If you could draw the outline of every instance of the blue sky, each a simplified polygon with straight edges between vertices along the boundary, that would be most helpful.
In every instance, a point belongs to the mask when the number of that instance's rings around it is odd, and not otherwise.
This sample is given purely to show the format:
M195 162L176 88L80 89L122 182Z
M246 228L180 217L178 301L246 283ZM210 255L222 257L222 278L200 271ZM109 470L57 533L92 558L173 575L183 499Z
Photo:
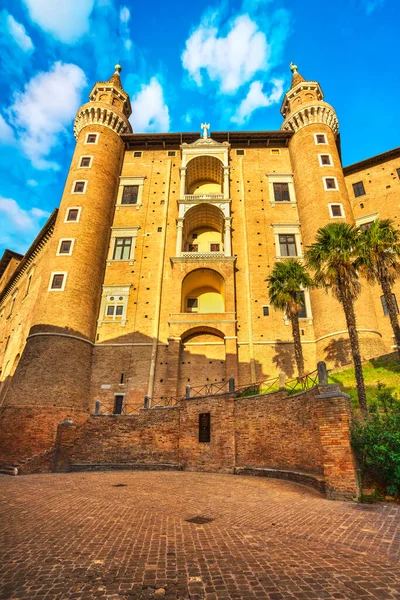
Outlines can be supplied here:
M122 0L0 0L0 64L2 85L0 91L0 255L5 247L24 252L53 208L59 204L74 145L72 126L76 109L85 101L94 82L110 78L117 60L121 62L124 87L131 97L133 112L131 119L134 131L197 131L202 120L210 121L212 130L235 130L280 129L282 120L279 110L283 92L290 84L289 62L294 61L304 77L321 83L327 101L336 108L340 124L343 160L346 165L398 146L400 129L398 114L400 87L398 56L398 8L396 0L336 0L330 3L313 0L247 0L227 2L184 2L180 0L145 2Z

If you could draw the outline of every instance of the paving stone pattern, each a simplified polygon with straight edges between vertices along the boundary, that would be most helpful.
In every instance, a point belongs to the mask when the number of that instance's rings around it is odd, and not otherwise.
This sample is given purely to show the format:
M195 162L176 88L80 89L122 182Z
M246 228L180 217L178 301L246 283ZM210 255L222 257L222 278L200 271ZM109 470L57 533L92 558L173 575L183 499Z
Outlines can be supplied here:
M180 472L124 472L28 475L23 477L0 476L1 526L0 599L121 600L160 598L200 600L263 598L272 600L375 599L386 600L400 598L400 507L392 504L366 506L326 500L313 491L300 485L267 479L215 474ZM202 516L210 521L201 525L186 520Z

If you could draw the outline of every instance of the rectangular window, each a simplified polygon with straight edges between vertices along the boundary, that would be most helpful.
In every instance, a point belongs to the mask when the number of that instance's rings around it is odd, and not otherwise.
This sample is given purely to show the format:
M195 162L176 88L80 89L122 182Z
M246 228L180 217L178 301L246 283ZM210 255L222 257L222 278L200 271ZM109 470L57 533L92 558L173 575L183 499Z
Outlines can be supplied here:
M138 197L139 187L138 185L128 185L123 187L123 193L122 197L121 204L125 204L130 205L137 204Z
M119 238L116 238L115 241L113 260L129 260L131 255L132 241L132 237L123 237Z
M122 414L124 398L124 395L122 394L120 395L115 395L114 408L114 414Z
M172 157L176 156L176 152L174 151L168 151L168 156Z
M70 254L72 242L72 240L61 240L59 248L59 254Z
M64 282L65 274L53 274L52 277L51 284L50 288L53 290L62 290L64 287Z
M198 252L198 244L189 244L188 249L189 252Z
M236 151L236 155L240 155L241 156L245 154L244 150L242 149L237 149Z
M26 297L29 293L32 280L32 274L31 274L28 279L26 289L25 295Z
M324 134L315 134L315 140L316 144L325 144L327 143L326 139L326 135Z
M274 148L276 149L270 149L270 154L273 155L280 155L280 149L278 148Z
M211 436L211 427L210 413L199 413L199 443L206 443L210 442Z
M273 183L274 194L274 198L275 202L289 202L290 200L289 188L289 184L287 183Z
M196 298L187 298L186 301L186 311L189 312L197 312L198 310L198 299Z
M304 291L300 291L296 293L297 298L297 302L303 306L300 310L299 314L299 318L307 318L306 306L305 301L305 293Z
M364 223L359 226L359 229L364 231L370 229L371 225L372 225L373 221L369 221L371 222Z
M388 317L389 313L385 297L383 295L380 297L384 315ZM395 294L392 294L393 299L395 304L397 314L399 311L397 301Z
M11 316L13 312L16 299L15 297L14 297L11 302L9 314L8 316L10 317Z
M133 155L136 158L142 157L142 152L140 151L135 151Z
M362 181L352 184L353 189L354 193L354 196L357 197L365 195L365 190L364 185Z
M80 163L80 167L90 167L91 163L91 157L82 157Z
M74 185L74 193L84 193L85 191L85 186L86 182L84 181L76 181Z
M72 208L68 210L67 217L66 221L76 222L78 221L79 213L79 209Z
M325 177L324 179L325 183L325 189L328 190L333 190L337 189L336 179L334 178Z
M91 144L96 144L97 142L97 134L88 134L86 139L86 143Z
M330 155L326 154L322 154L324 155L320 155L321 166L322 165L330 165L332 164Z
M297 256L297 251L295 239L295 235L291 234L279 234L280 256Z
M114 319L117 317L122 317L124 312L124 306L120 304L108 304L106 308L106 315L107 317L111 317Z
M211 243L210 246L210 251L213 252L220 252L220 244L218 243Z
M331 213L332 217L341 217L343 216L342 211L342 206L339 204L332 204L331 206L330 204Z
M269 306L264 306L262 307L263 309L263 316L269 316Z

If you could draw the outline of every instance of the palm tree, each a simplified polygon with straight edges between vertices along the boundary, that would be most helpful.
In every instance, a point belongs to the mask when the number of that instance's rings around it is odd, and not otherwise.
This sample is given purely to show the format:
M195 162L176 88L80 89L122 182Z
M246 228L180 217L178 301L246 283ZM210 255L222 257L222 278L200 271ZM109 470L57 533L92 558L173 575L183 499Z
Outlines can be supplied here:
M315 273L314 278L315 285L329 289L342 305L346 320L355 372L359 404L363 412L368 412L359 343L354 304L361 291L361 286L356 268L358 232L356 226L346 223L330 223L318 230L315 241L305 253L306 263Z
M299 376L304 375L304 361L301 342L299 323L299 314L304 305L303 300L304 296L301 292L303 288L312 288L313 282L302 263L295 259L288 259L275 264L271 274L267 279L269 291L269 297L271 305L278 310L283 310L291 321L292 333L294 344L295 359Z
M379 283L381 287L385 300L399 355L400 355L400 329L397 312L397 308L392 290L396 278L400 276L400 230L393 228L393 222L388 219L382 220L376 219L368 229L359 229L358 259L357 265L362 273L369 281Z

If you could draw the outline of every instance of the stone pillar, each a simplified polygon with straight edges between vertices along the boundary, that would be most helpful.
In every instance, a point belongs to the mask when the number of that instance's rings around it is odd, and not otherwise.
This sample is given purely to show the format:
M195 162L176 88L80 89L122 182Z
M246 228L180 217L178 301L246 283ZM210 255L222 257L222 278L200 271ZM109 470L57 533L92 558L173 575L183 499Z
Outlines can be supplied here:
M225 217L224 222L224 252L225 256L229 257L232 256L231 237L231 217Z
M166 380L165 387L165 394L170 396L174 396L177 394L177 390L179 373L179 366L181 338L168 338L168 360Z
M224 169L224 173L223 190L224 198L229 198L230 196L229 183L229 166L224 166L223 169Z
M186 167L181 167L180 170L180 177L181 175L180 184L180 199L184 199L184 198L186 191Z
M182 252L183 236L183 219L181 218L176 219L177 225L177 230L176 251L176 255L177 257L181 256Z
M226 378L233 378L238 382L238 367L237 344L237 337L236 336L232 337L224 337L225 344L226 368Z
M317 415L321 446L323 468L326 488L326 494L329 499L345 499L349 500L359 495L359 488L355 460L351 445L350 425L352 416L349 397L341 392L337 385L327 385L320 394L316 396L317 406Z

